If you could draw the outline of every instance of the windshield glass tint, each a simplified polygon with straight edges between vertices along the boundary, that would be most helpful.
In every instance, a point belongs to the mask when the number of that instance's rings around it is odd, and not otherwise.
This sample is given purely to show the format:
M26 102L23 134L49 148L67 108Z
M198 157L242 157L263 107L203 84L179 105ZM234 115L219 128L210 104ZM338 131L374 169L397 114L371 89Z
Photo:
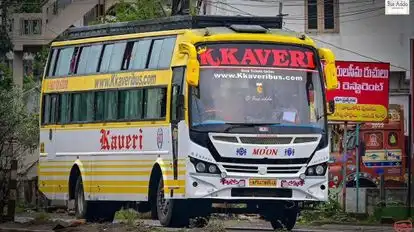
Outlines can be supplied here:
M322 84L320 75L316 67L316 62L313 51L307 48L294 46L269 44L211 44L198 47L199 59L201 67L199 87L198 91L194 90L191 99L191 112L193 126L205 124L228 123L264 123L273 124L286 123L297 125L309 124L320 127L324 127Z

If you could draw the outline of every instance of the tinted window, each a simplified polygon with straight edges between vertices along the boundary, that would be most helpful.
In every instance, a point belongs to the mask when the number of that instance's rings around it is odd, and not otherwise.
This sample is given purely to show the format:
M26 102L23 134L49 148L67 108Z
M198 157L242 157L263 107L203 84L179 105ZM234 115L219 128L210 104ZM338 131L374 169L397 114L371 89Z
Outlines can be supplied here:
M162 48L163 44L163 40L161 39L157 39L159 40L154 40L151 52L151 55L149 63L148 68L153 69L157 68L160 58Z
M130 64L129 67L130 70L145 69L146 67L147 62L150 49L151 45L151 40L142 40L135 43L132 51Z
M107 91L109 92L105 92L104 105L105 105L104 110L104 120L115 120L117 119L118 107L118 92L116 91Z
M61 95L60 106L60 122L63 124L70 122L70 106L71 106L70 102L71 98L70 99L70 94L63 94Z
M113 72L121 70L122 63L125 49L126 45L125 41L124 43L108 44L104 46L104 51L100 68L100 72Z
M72 93L71 121L74 122L79 122L92 121L93 119L93 95L90 91L89 93Z
M112 50L114 46L114 44L106 44L105 46L104 44L104 49L99 71L102 72L108 72L111 59Z
M162 54L159 59L158 68L166 68L170 66L172 56L176 39L177 38L165 38L162 45L161 54Z
M57 60L56 67L54 75L57 76L64 76L69 74L70 72L71 63L74 52L74 47L70 47L66 48L60 49L59 55Z
M52 95L51 96L51 102L50 119L50 123L56 123L58 120L58 115L59 117L58 110L58 103L59 105L58 99L59 95L54 95L56 94Z
M120 91L119 96L119 119L142 119L143 99L143 91L145 91L141 89L139 90L128 90Z
M51 104L50 95L46 95L44 96L43 105L43 123L46 124L50 122L50 116Z
M54 49L52 51L49 67L47 68L49 68L48 72L48 76L53 76L53 73L55 69L56 59L58 52L58 50Z
M166 95L166 88L154 88L152 89L147 89L145 94L144 111L144 118L147 119L154 119L161 118L165 117Z
M81 51L77 70L77 74L88 74L97 72L97 68L99 60L99 58L101 54L102 45L95 45L93 46L87 46L82 48Z
M95 95L95 120L100 121L104 120L104 116L105 108L104 106L105 102L105 92L101 91L102 92L96 92Z

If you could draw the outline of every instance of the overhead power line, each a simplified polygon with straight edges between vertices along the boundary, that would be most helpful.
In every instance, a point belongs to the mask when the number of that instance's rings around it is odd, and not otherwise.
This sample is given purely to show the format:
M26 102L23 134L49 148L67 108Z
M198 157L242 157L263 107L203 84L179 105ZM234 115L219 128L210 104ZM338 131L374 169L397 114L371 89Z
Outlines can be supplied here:
M373 61L380 62L385 62L370 56L362 54L362 53L345 48L343 46L339 46L329 42L319 39L313 37L308 35L310 38L321 43L323 43L331 46L337 49L345 51ZM411 71L403 67L390 63L390 66L408 72L410 72ZM225 5L226 5L232 8L240 11L240 9L236 8L230 4L226 3ZM285 27L282 28L291 32L300 33L298 32ZM232 12L225 8L224 8L220 8L223 10ZM254 16L251 13L242 11L247 14ZM218 6L214 6L216 7L220 9ZM375 12L376 10L372 11L370 12ZM357 15L355 12L354 15ZM410 0L413 2L414 0ZM364 11L364 13L368 13L366 12ZM237 12L240 13L242 12Z

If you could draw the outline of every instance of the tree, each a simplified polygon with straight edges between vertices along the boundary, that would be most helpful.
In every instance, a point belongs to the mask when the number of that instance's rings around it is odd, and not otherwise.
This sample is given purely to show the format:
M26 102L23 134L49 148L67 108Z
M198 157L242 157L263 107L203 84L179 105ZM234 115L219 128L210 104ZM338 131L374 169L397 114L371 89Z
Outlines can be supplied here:
M12 86L11 88L0 88L0 100L3 104L0 104L0 180L0 209L4 209L8 202L9 191L10 167L11 160L21 160L28 150L36 148L38 146L39 138L38 113L28 112L23 96L28 93L20 88ZM2 211L0 211L0 221L2 221L4 215Z
M100 18L96 21L89 24L96 24L116 22L123 22L139 20L146 20L164 17L171 15L172 8L172 4L173 0L136 0L132 2L130 1L121 0L114 8L103 17ZM197 14L195 9L199 0L190 0L190 14Z
M165 8L165 4L163 4L159 1L155 0L137 0L132 3L128 3L122 0L121 2L115 6L115 22L121 22L137 20L141 20L152 19L166 16Z

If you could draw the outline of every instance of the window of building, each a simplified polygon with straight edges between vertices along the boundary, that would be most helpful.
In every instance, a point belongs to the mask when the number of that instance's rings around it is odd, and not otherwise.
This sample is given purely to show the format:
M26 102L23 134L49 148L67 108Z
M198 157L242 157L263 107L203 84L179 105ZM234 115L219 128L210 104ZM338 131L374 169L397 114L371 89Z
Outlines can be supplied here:
M42 21L41 19L22 19L21 22L21 35L41 35Z
M339 0L305 0L306 6L306 32L339 32Z

